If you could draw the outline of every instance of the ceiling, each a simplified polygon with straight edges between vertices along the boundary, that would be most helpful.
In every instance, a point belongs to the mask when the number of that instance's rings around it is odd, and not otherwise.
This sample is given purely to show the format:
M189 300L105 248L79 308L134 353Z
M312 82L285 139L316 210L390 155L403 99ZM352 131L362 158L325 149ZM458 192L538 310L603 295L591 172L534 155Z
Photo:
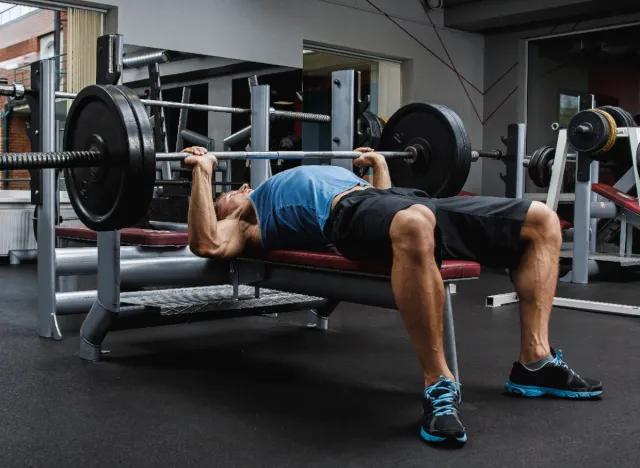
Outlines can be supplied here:
M476 32L493 32L526 28L529 29L542 26L616 16L640 11L640 2L636 0L442 0L445 9L444 20L446 27Z
M561 63L570 62L583 62L592 66L602 66L612 62L628 61L635 68L640 61L640 26L631 26L622 28L603 30L579 34L564 36L535 41L540 53Z

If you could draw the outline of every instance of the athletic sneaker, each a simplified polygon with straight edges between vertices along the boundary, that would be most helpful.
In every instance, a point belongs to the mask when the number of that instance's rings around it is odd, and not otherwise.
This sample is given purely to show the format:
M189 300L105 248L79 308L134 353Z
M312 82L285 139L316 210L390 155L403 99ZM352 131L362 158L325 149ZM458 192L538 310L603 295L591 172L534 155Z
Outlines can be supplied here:
M424 408L424 414L421 425L421 438L428 442L442 444L448 443L459 444L464 444L467 440L465 429L460 419L458 412L458 406L460 402L460 385L456 382L445 378L441 376L438 382L425 389L423 406Z
M603 390L602 383L592 379L580 377L562 360L562 352L550 349L554 359L535 371L530 371L519 362L515 362L508 381L504 387L507 392L528 397L537 397L545 395L550 395L563 398L571 398L575 399L592 398L601 395Z

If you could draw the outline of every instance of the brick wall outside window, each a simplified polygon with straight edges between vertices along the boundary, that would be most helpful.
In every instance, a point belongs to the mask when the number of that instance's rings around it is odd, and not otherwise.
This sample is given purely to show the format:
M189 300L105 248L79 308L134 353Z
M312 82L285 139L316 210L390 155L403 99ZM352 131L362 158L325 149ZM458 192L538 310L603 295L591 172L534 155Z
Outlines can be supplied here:
M54 28L54 15L52 11L44 10L38 10L14 21L0 26L0 62L33 54L33 61L40 59L40 38L52 33ZM27 152L31 150L31 145L26 133L27 123L30 119L28 112L21 111L10 113L8 144L5 149L4 127L0 124L0 147L3 152ZM15 81L24 82L25 86L30 87L30 74L28 66L14 70L0 69L0 78L6 78L11 83ZM10 181L7 188L12 190L21 189L29 189L29 181ZM9 171L9 178L29 178L29 171ZM66 26L66 13L61 13L62 34L65 35ZM64 90L64 76L66 61L62 58L62 73L60 77ZM7 101L7 97L0 97L0 111L4 112L4 106ZM67 41L64 36L63 42L66 47Z

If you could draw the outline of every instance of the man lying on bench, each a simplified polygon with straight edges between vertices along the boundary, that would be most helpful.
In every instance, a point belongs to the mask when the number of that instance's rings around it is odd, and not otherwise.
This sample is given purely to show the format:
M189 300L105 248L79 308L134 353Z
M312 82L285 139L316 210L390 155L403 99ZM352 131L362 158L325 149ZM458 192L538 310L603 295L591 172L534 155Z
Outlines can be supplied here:
M355 166L374 169L373 187L344 168L333 166L307 165L284 171L272 177L253 191L246 185L212 200L211 175L218 161L203 148L194 147L183 150L192 154L184 163L193 166L193 183L189 214L189 244L195 255L224 259L239 255L245 247L275 250L293 249L316 250L332 245L344 256L353 260L378 260L392 262L391 280L395 301L422 365L425 385L421 436L425 441L464 443L468 437L459 415L460 389L447 365L443 348L443 328L444 286L439 270L441 259L474 261L487 266L513 269L513 280L520 299L521 345L519 361L515 363L505 387L508 392L531 397L545 395L570 398L589 398L602 394L602 383L575 374L549 345L548 326L558 275L559 253L562 240L558 216L543 204L526 200L486 197L457 197L436 200L419 190L392 187L386 160L368 148L358 149L363 155L354 161Z

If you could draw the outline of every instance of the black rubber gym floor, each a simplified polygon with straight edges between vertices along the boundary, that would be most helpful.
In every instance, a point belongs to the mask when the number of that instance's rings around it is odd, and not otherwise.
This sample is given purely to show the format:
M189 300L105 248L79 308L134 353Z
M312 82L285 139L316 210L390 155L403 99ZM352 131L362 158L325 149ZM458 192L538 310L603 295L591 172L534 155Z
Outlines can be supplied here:
M100 363L85 363L76 356L78 321L64 320L65 341L53 342L36 338L34 311L36 302L34 267L0 267L0 466L4 468L140 467L422 467L426 466L497 467L565 467L638 466L640 429L639 423L640 319L555 309L552 324L553 344L563 350L569 363L582 375L602 378L606 392L600 401L525 400L504 395L502 388L519 345L518 316L514 306L491 310L483 307L485 294L511 291L507 277L486 272L481 280L462 283L454 300L463 397L463 414L470 440L461 450L435 449L418 438L422 386L420 370L398 313L348 304L336 311L326 333L304 328L305 314L285 314L276 319L261 317L112 333L107 340L108 359ZM589 297L638 304L636 283L588 285ZM569 292L576 298L584 288L574 288Z

